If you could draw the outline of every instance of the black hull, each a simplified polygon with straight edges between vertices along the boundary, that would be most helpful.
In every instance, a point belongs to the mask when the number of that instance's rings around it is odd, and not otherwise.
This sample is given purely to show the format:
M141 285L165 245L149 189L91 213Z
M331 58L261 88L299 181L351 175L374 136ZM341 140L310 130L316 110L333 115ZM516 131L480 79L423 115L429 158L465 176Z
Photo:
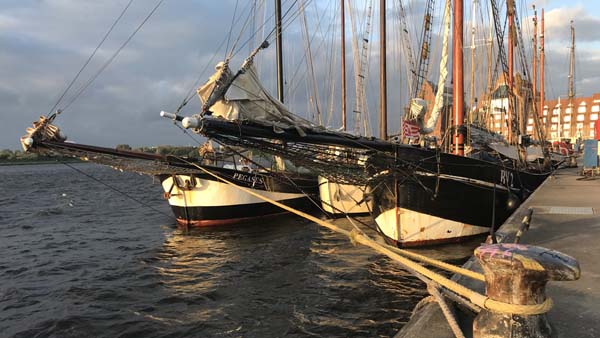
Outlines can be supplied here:
M371 189L375 206L374 211L375 217L386 211L396 208L402 208L466 224L487 227L499 227L512 213L547 177L548 173L530 173L507 168L500 163L495 163L449 154L436 154L435 152L418 148L412 149L399 149L395 158L371 158L373 168L388 168L389 172L371 182Z
M332 173L334 167L341 159L315 156L304 164L332 181L356 184L364 184L361 179L366 177L374 202L374 217L399 207L428 215L482 227L500 226L519 204L523 201L546 179L550 172L521 171L513 169L512 161L503 162L492 157L485 160L453 155L432 150L370 138L356 137L346 134L307 128L302 136L292 127L275 132L273 128L250 122L232 122L214 118L203 118L200 133L236 145L261 148L294 161L294 156L301 156L304 148L318 153L318 146L331 145L364 150L356 157L346 154L357 163L351 162L346 172L339 167ZM365 175L356 168L362 168L362 155L368 156ZM286 142L266 142L272 139L278 139ZM392 222L391 216L386 222ZM310 145L316 145L313 150Z

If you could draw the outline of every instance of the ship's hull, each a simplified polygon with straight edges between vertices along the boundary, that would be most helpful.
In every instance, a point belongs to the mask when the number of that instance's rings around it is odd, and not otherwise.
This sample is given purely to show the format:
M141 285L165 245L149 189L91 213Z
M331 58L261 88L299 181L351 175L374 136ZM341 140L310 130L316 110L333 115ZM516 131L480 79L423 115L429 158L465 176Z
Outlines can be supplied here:
M523 200L543 182L548 174L535 174L509 169L500 164L447 154L438 154L428 150L402 148L393 161L387 158L388 164L378 164L391 168L372 182L373 213L379 228L389 241L399 246L414 246L459 241L489 232L491 227L498 227L507 219ZM410 163L404 159L411 159Z
M349 214L354 215L366 214L370 213L371 209L369 202L365 200L364 194L366 187L348 184L335 183L319 175L318 181L319 185L319 194L323 210L329 214L335 216L345 215Z
M283 209L217 179L207 174L197 174L191 175L159 175L165 195L179 224L187 226L211 226L237 224L286 213ZM269 199L279 202L297 209L307 209L310 204L309 196L316 192L316 178L299 178L293 179L293 184L267 173L253 173L221 168L207 167L211 171L233 183L244 187Z

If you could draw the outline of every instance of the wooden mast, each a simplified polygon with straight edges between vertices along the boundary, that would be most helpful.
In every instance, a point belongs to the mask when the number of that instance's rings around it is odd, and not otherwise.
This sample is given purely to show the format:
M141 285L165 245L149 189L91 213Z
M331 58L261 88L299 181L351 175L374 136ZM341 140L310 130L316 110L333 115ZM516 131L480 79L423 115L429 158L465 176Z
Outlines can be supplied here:
M571 35L570 60L569 74L568 77L569 78L568 85L569 85L568 89L568 93L569 103L572 104L573 99L575 96L575 87L574 83L575 69L575 29L573 25L573 20L570 21L571 27L570 25Z
M386 46L386 0L380 0L380 71L380 110L379 123L380 137L383 141L387 139L387 91Z
M534 110L534 112L537 107L537 29L538 31L537 24L537 12L533 4L534 15L533 20L534 27L533 32L533 46L532 69L532 99ZM541 116L542 112L538 110L538 116Z
M283 83L283 71L282 48L282 41L281 8L281 0L275 0L276 40L276 49L277 71L277 86L278 100L282 103L284 102Z
M345 45L345 15L344 0L340 0L341 18L341 83L341 99L342 121L342 128L345 132L347 129L346 101L346 77L345 52L346 54Z
M464 118L464 90L463 67L463 0L459 0L454 2L453 19L453 110L454 122L453 153L460 156L464 156L464 139L461 130Z
M508 77L507 81L508 85L508 96L509 102L511 101L514 94L514 7L514 0L508 0L507 3L508 25ZM513 123L515 103L511 104L509 103L508 109L508 124L507 131L508 137L507 139L510 145L513 141L513 129L512 131Z
M492 71L493 67L492 68L494 57L494 37L493 10L491 5L490 7L489 12L490 21L489 28L489 32L488 39L489 47L487 57L487 97L487 106L491 108L491 102L492 98L491 94L494 88L493 75ZM492 114L488 111L486 115L486 119L488 119L487 125L489 129L492 129L494 122Z
M471 63L470 86L470 101L468 120L472 124L474 116L472 116L473 110L475 106L475 55L476 45L475 47L476 20L475 15L478 4L478 0L473 0L472 4L471 15L471 47L470 45L471 53Z
M541 17L540 45L540 114L543 115L545 103L545 92L544 88L545 84L545 61L544 38L544 8L542 8ZM550 121L550 116L546 118Z

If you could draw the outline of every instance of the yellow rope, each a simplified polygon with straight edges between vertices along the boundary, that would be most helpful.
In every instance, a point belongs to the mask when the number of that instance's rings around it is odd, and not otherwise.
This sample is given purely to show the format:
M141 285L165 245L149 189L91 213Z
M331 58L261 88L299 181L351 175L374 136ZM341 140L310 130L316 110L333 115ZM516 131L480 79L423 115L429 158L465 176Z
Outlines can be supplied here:
M518 315L534 315L546 313L551 309L553 304L552 300L548 297L543 304L523 305L511 304L493 300L481 294L451 280L425 267L420 264L402 256L399 254L405 254L413 258L418 259L441 268L448 268L452 267L452 271L456 271L460 273L468 270L456 267L440 261L422 256L418 254L398 249L393 250L376 242L354 230L350 232L318 218L290 207L264 196L249 189L235 184L192 162L188 162L207 174L225 183L233 186L249 194L316 223L333 231L340 233L349 237L353 242L362 244L373 249L378 252L385 255L406 267L434 281L440 285L468 299L473 303L492 312L513 314ZM471 276L474 273L470 271Z

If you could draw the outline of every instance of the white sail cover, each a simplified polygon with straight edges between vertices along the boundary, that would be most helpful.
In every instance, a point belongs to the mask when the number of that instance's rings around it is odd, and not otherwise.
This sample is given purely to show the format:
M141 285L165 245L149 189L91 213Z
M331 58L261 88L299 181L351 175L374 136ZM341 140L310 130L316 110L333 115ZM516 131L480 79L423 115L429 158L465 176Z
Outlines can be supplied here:
M446 0L444 15L444 28L442 48L442 57L440 61L440 75L433 109L432 110L432 114L429 119L426 128L423 132L426 133L431 133L433 130L442 110L444 101L443 98L445 88L445 84L448 74L448 45L450 29L451 4L451 0Z
M213 116L220 117L229 120L251 121L276 128L287 128L294 127L303 135L302 128L316 128L312 123L290 113L282 103L269 95L261 84L252 61L242 67L242 71L233 80L222 97L214 99L214 103L207 107L212 94L218 86L229 83L234 76L229 69L226 63L221 62L215 67L216 71L203 86L197 90L199 97Z
M412 118L416 120L420 128L420 134L429 134L433 132L442 110L444 102L444 97L445 84L448 74L448 46L450 27L451 4L450 0L446 0L444 15L444 29L442 47L442 56L440 62L440 75L438 81L437 90L432 110L429 118L426 124L424 124L424 116L427 110L427 102L420 98L412 98L410 106L410 114Z

